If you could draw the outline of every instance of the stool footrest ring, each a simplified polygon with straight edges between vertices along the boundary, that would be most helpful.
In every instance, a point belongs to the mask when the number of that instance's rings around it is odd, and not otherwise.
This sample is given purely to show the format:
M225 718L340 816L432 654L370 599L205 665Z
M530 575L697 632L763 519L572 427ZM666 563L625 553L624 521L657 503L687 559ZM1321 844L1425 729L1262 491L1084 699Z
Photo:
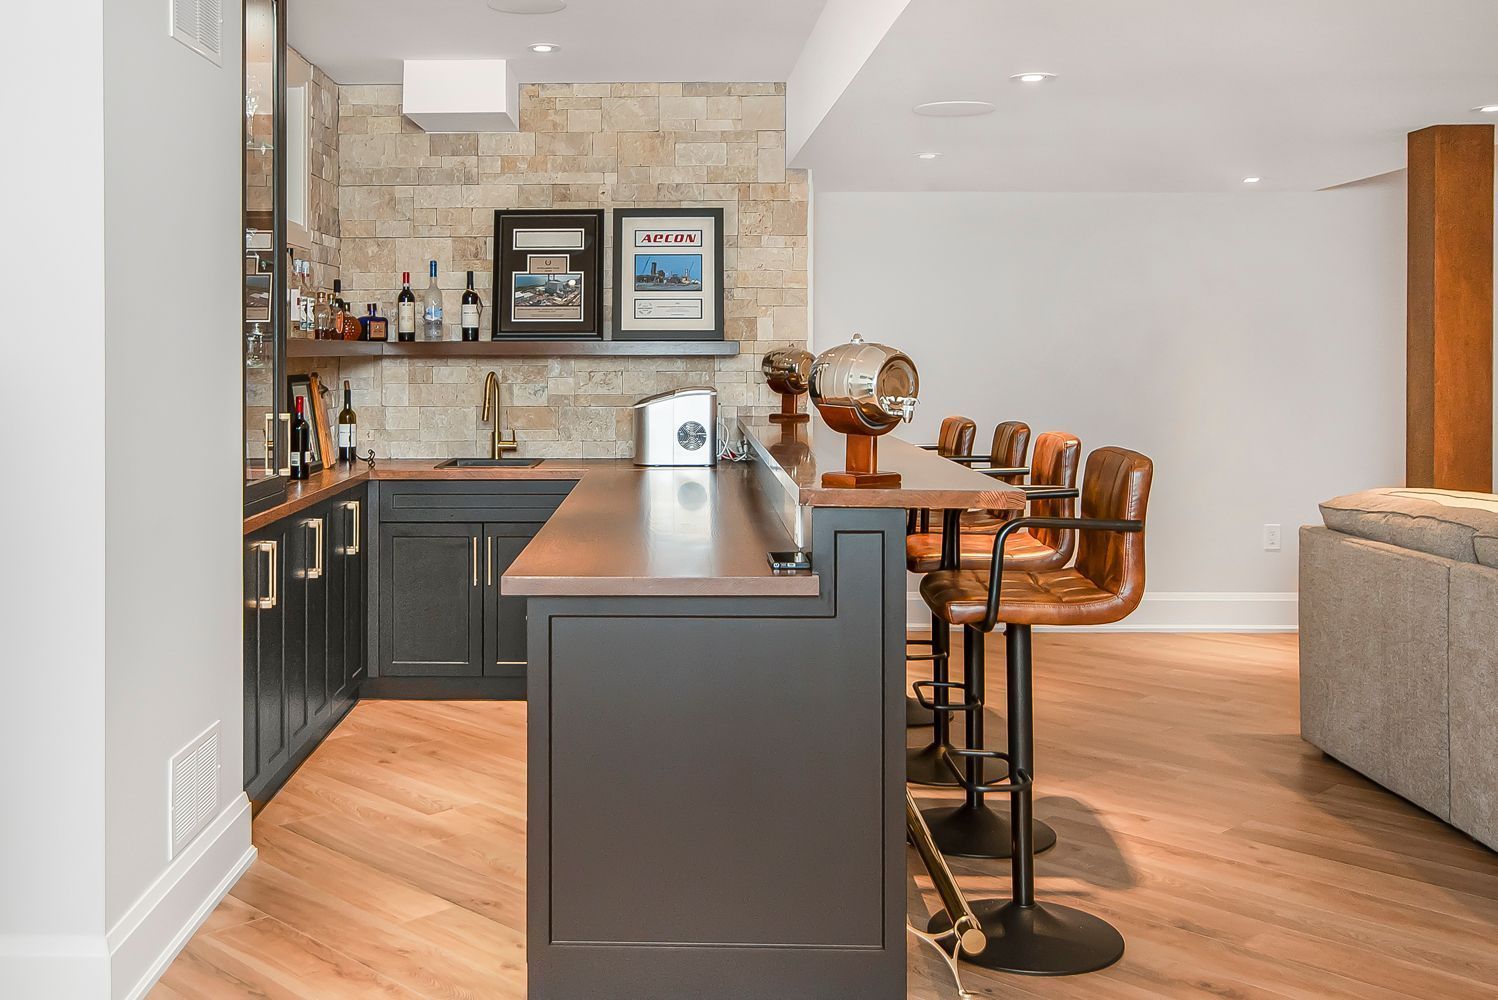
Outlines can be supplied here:
M907 662L920 661L929 661L933 662L950 660L949 654L945 653L915 654L911 654L907 653L905 657Z
M958 682L928 681L918 681L911 684L918 704L927 710L945 712L969 712L981 710L983 706L982 700L966 700L962 702L948 702L944 700L940 703L928 699L922 691L928 688L942 691L944 697L949 692L955 690L965 691L965 684Z
M982 794L1019 792L1031 788L1033 780L1025 771L1014 769L1007 753L992 750L943 747L941 752L942 760L959 784L966 790ZM960 766L955 758L980 761L993 760L1002 761L1010 767L1005 781L987 783L970 781L964 769Z

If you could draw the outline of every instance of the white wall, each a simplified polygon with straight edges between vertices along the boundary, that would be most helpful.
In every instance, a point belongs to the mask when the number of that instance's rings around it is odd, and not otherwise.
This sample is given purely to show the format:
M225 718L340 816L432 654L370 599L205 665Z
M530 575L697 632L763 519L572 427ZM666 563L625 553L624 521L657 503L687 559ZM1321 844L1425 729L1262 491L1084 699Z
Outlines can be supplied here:
M241 738L239 317L241 104L239 3L224 4L224 66L216 67L167 37L166 6L153 0L62 0L17 7L10 26L17 38L46 38L66 23L69 58L62 72L54 45L17 45L2 65L14 125L37 155L5 159L6 221L0 264L26 303L12 324L0 395L5 410L3 515L11 530L3 570L4 697L0 701L0 803L0 994L10 1000L93 1000L138 996L252 856L242 781ZM168 757L215 721L222 723L221 813L208 832L171 861L166 790Z
M224 66L216 66L168 37L163 25L167 8L157 0L111 0L105 7L105 223L107 419L103 431L108 493L105 578L107 609L107 843L106 918L114 958L114 996L130 990L249 848L248 806L242 791L241 354L240 326L242 115L239 3L224 4ZM168 758L212 724L221 723L220 817L185 857L169 860Z
M1157 463L1148 544L1150 602L1132 619L1135 627L1293 627L1297 526L1317 519L1317 501L1357 489L1403 481L1405 191L1400 176L1334 191L1308 194L1236 193L1229 195L819 194L816 201L815 347L822 350L856 331L907 350L922 372L921 412L907 437L931 441L944 414L963 413L979 422L980 451L997 420L1023 418L1034 430L1065 429L1080 435L1086 450L1109 443L1137 448ZM1262 526L1283 524L1283 551L1262 551Z
M8 527L0 569L0 759L7 763L0 771L0 995L8 997L96 997L108 978L103 946L104 914L104 469L102 464L105 390L102 201L102 6L96 2L68 4L66 72L55 47L26 43L9 45L0 73L5 93L26 97L8 102L8 123L30 154L0 157L0 186L6 192L0 212L0 270L14 289L4 363L0 365L0 460L7 470L0 494L0 518ZM14 40L38 39L55 33L55 5L23 3L7 9L7 28Z

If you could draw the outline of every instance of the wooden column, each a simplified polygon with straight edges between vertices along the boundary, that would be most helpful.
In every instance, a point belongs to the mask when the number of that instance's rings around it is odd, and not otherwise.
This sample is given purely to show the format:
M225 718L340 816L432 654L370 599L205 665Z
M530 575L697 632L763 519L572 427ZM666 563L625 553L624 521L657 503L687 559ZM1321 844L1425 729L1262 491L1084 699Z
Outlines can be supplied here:
M1494 125L1441 125L1414 132L1408 136L1407 485L1490 492L1493 487Z

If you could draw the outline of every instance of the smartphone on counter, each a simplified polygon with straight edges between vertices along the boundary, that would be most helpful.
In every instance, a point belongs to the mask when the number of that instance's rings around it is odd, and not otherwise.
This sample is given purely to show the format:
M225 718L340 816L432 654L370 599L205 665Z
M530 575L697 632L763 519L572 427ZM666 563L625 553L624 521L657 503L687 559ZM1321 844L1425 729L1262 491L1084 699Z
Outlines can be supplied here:
M769 562L773 570L809 570L811 566L810 554L800 550L792 550L790 551L772 551L768 553Z

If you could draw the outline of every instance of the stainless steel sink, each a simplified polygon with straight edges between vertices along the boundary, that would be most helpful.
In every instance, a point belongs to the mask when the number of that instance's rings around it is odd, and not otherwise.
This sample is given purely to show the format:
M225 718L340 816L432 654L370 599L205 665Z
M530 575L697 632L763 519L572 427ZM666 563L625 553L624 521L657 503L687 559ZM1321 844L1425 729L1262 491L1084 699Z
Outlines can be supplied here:
M445 461L434 467L438 469L453 468L531 468L540 464L542 458L529 458L510 457L506 458L457 458Z

